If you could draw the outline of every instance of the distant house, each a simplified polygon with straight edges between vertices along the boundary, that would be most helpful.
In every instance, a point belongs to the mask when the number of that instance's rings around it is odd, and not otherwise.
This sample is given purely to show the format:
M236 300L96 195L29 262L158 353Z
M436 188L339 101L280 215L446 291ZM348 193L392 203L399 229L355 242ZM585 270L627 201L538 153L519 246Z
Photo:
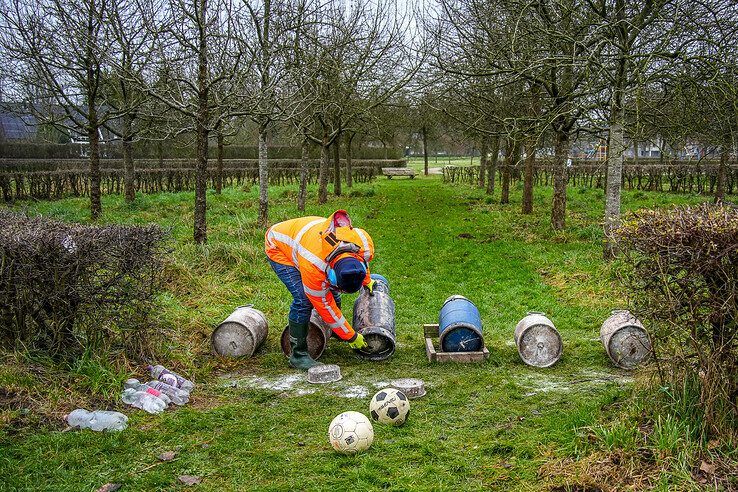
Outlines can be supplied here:
M0 109L0 141L31 141L36 139L38 134L38 128L36 118L30 114L25 114L13 112L4 109Z
M86 144L89 140L87 135L71 129L75 126L66 116L62 108L58 106L51 106L49 110L53 112L55 120L63 124L57 127L40 120L34 115L42 112L38 107L34 110L26 103L16 103L0 102L0 142L30 142ZM116 139L115 135L106 128L101 128L99 133L101 144L107 143ZM114 126L119 126L118 120L113 120L109 123Z

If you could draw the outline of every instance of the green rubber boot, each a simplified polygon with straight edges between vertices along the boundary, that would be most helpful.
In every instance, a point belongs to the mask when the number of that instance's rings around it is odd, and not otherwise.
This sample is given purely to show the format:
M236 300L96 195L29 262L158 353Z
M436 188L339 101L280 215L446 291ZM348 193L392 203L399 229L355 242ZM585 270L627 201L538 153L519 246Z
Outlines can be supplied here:
M308 322L303 323L299 323L289 320L289 337L291 349L291 355L289 359L289 365L294 368L307 371L310 367L320 364L320 363L311 358L308 352L307 343L307 337L309 325Z

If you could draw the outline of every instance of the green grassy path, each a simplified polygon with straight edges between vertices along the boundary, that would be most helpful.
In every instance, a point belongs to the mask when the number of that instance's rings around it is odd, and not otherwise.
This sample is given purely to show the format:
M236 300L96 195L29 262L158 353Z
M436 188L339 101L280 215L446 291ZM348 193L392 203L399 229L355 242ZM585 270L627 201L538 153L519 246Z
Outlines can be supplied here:
M161 319L169 328L164 350L171 361L198 381L191 405L155 417L127 409L131 427L118 434L24 430L0 433L0 490L92 490L107 482L124 483L124 490L177 490L177 475L188 474L204 477L197 490L370 490L544 490L553 478L537 476L540 465L553 456L577 455L580 440L577 429L596 422L602 407L622 398L629 391L628 376L612 368L597 338L602 320L623 301L600 257L601 190L571 190L568 232L553 234L548 224L549 190L537 190L535 214L529 217L519 215L519 191L514 189L513 204L501 206L476 189L443 185L437 178L383 180L355 187L348 198L332 198L326 206L309 205L307 214L326 215L338 208L347 208L356 223L373 235L378 255L371 269L388 277L397 307L397 353L391 360L377 364L356 360L345 345L333 339L322 361L340 364L345 379L334 387L313 387L294 381L277 344L291 298L267 266L262 253L263 231L255 227L255 190L227 189L222 196L209 196L210 244L203 249L190 242L192 193L144 196L131 208L118 197L105 197L105 219L114 222L157 222L171 229L176 241L168 270ZM341 411L354 410L366 413L375 385L397 377L416 377L425 380L429 395L413 402L409 423L398 429L375 425L375 443L369 451L354 458L336 455L327 442L327 423ZM424 356L421 323L435 322L443 300L451 294L463 294L476 303L482 315L490 360L480 365L430 365ZM247 302L266 312L270 323L269 339L255 359L223 364L209 356L209 332L236 306ZM545 311L561 331L565 346L563 359L552 369L536 370L521 364L512 340L513 326L530 310ZM86 220L86 200L70 200L34 204L31 209L70 220ZM271 216L275 222L295 215L294 189L273 188ZM625 193L627 208L702 198ZM174 462L158 463L156 456L172 449L178 453ZM354 296L345 296L345 312L349 317ZM361 398L345 396L355 391L369 393ZM112 392L121 381L108 381ZM229 379L215 377L227 371ZM280 383L283 389L265 389Z

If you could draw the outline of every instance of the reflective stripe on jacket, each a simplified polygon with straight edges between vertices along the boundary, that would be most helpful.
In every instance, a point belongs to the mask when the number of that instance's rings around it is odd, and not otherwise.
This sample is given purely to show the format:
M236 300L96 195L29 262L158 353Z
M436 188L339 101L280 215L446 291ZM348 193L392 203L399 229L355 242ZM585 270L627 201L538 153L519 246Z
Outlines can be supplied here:
M374 257L374 246L371 237L363 230L351 226L350 219L345 211L339 210L328 218L312 216L288 220L274 225L267 230L265 238L265 250L268 257L277 263L295 266L300 272L305 293L320 316L330 327L338 337L344 340L353 341L357 335L338 307L330 290L326 272L328 267L326 260L338 241L350 242L359 246L358 256L364 259L367 266L367 273L363 285L370 283L368 263Z

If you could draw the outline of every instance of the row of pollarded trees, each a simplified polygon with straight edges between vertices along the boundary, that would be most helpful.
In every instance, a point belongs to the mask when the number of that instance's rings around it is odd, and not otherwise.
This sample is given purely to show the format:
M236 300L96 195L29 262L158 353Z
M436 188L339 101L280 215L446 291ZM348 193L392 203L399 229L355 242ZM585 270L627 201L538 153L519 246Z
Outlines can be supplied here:
M237 132L247 120L258 128L260 190L258 223L268 224L268 171L269 135L275 125L292 128L293 136L302 141L305 172L309 145L320 145L321 154L318 202L326 202L331 149L344 139L349 159L352 136L364 130L373 114L413 76L418 50L410 50L411 40L406 37L408 18L393 1L357 2L306 0L95 0L38 2L30 0L9 0L0 7L0 43L6 67L5 98L27 101L40 120L88 136L90 155L92 218L101 216L99 147L101 131L107 129L121 139L126 172L126 199L135 199L132 141L145 138L162 140L185 134L194 136L197 173L195 200L194 241L206 242L206 186L208 145L214 134L221 148L224 136ZM297 205L304 210L307 179L303 179ZM335 192L340 195L340 173L336 173Z
M491 148L491 162L483 162L479 185L484 185L486 171L493 178L499 147L505 148L505 158L515 163L525 154L523 213L532 212L532 166L538 149L553 153L555 164L551 221L554 229L564 229L566 205L566 164L573 143L580 134L603 134L608 143L608 172L604 224L607 233L618 221L620 210L620 187L625 141L661 137L683 145L690 141L712 146L721 154L724 168L729 152L734 152L738 135L738 93L735 86L738 55L738 7L730 0L600 0L590 1L566 0L437 0L433 15L426 17L425 28L432 38L435 90L449 95L453 99L438 107L478 142L484 159ZM502 202L507 200L506 178L502 172ZM608 257L612 252L609 243L604 250ZM491 192L494 180L488 178Z

